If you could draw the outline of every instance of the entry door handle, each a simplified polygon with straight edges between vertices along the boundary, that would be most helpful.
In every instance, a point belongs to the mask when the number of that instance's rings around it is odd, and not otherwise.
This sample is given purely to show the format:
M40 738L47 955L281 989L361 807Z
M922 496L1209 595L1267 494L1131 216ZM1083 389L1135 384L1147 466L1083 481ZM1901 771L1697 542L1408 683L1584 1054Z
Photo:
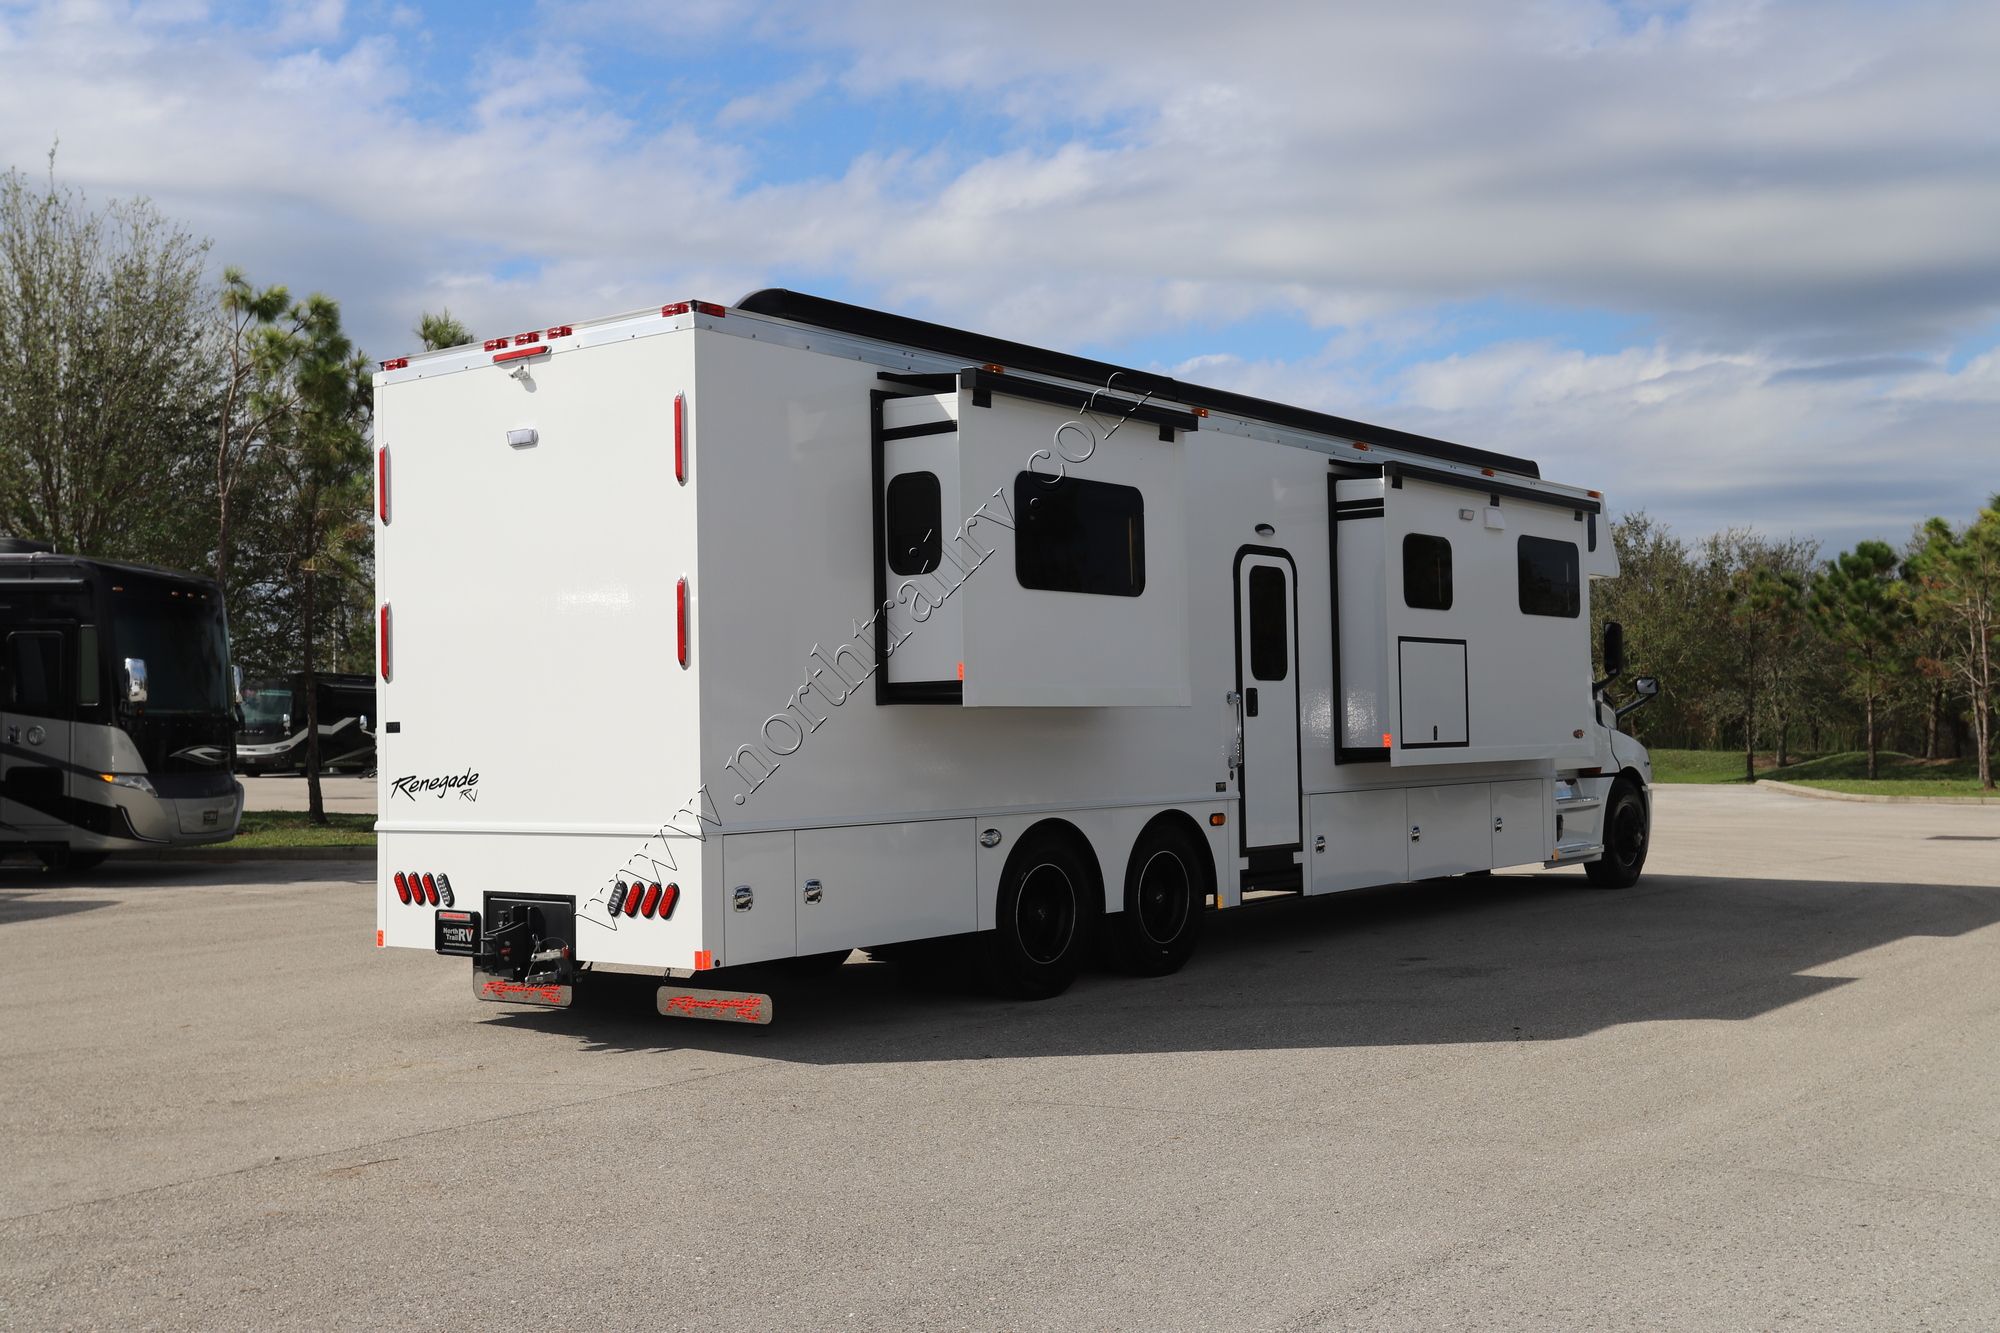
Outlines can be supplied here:
M1253 717L1258 716L1259 706L1259 693L1257 687L1248 687L1245 691L1244 703L1246 716Z

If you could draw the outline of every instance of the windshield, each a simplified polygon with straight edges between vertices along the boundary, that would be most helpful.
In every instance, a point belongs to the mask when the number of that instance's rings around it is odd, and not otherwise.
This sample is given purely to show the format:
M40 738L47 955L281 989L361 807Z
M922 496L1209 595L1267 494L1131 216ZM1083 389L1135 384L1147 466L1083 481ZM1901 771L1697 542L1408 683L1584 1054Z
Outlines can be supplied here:
M291 714L295 711L292 691L287 681L259 680L247 683L242 696L242 712L244 724L247 728L287 726Z
M149 696L142 709L148 714L229 712L227 635L219 591L210 586L121 575L111 586L109 601L112 613L114 666L131 657L146 663Z

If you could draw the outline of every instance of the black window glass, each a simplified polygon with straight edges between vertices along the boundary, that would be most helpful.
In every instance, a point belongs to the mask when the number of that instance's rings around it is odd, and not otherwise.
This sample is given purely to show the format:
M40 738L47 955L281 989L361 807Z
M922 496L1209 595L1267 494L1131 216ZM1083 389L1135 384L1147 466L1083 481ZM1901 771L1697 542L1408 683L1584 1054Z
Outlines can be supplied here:
M1405 536L1403 543L1403 585L1406 605L1413 608L1446 610L1452 606L1452 551L1450 541L1443 537L1412 533Z
M1055 479L1039 472L1018 473L1014 493L1016 524L1016 575L1021 586L1033 589L1131 597L1142 595L1145 584L1143 496L1136 488L1067 476Z
M934 473L923 471L899 474L888 482L885 505L887 557L890 570L898 575L916 575L928 573L937 568L941 557L941 496L939 480Z
M30 716L53 717L66 713L66 697L62 669L62 636L56 632L14 633L8 637L8 659L9 677L7 699L10 708Z
M1253 566L1248 579L1251 665L1252 677L1261 681L1282 681L1289 675L1289 653L1287 577L1277 566Z
M1575 618L1580 612L1579 554L1576 544L1532 536L1522 536L1518 543L1519 592L1520 608L1524 614Z

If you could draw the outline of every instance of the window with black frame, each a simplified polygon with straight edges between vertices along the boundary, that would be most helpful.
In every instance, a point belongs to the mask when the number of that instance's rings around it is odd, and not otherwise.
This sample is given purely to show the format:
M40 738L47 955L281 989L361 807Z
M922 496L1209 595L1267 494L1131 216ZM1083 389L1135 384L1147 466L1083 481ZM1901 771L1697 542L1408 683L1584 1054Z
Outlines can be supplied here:
M1145 589L1144 510L1142 492L1130 486L1024 471L1017 475L1014 491L1017 580L1024 588L1112 596L1139 597Z
M1404 598L1407 606L1418 609L1449 610L1453 603L1451 542L1444 537L1411 532L1404 537L1402 549Z
M1523 535L1518 542L1519 609L1525 614L1555 617L1574 618L1580 615L1580 575L1578 546L1574 543Z
M941 559L942 508L940 482L929 470L902 473L889 480L884 498L887 559L891 571L900 576L922 575L937 569Z

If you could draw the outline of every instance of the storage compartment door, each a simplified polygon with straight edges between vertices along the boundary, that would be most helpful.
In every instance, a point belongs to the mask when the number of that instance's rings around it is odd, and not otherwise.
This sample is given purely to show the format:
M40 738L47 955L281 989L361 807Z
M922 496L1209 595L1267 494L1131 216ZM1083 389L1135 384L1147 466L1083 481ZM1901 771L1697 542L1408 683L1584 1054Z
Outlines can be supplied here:
M972 932L977 929L976 831L971 819L833 828L800 832L797 836L796 871L799 883L798 950L801 955Z
M1310 851L1307 857L1305 892L1309 895L1395 883L1409 878L1408 816L1405 790L1397 788L1316 795L1310 798Z
M886 399L882 404L878 553L886 630L879 638L886 652L884 675L888 701L954 701L958 694L964 598L957 593L961 566L953 539L964 516L957 512L960 488L955 394Z
M1457 786L1409 789L1407 793L1409 821L1409 877L1414 880L1491 868L1491 798L1488 784L1478 783Z
M1464 748L1467 744L1467 648L1464 641L1403 638L1398 643L1399 685L1399 741L1403 749Z
M731 835L723 839L723 889L721 905L725 944L717 965L735 965L794 956L798 953L795 916L794 835L790 832Z
M1554 846L1552 782L1545 780L1523 780L1492 784L1493 836L1493 866L1497 868L1540 863L1551 857Z

